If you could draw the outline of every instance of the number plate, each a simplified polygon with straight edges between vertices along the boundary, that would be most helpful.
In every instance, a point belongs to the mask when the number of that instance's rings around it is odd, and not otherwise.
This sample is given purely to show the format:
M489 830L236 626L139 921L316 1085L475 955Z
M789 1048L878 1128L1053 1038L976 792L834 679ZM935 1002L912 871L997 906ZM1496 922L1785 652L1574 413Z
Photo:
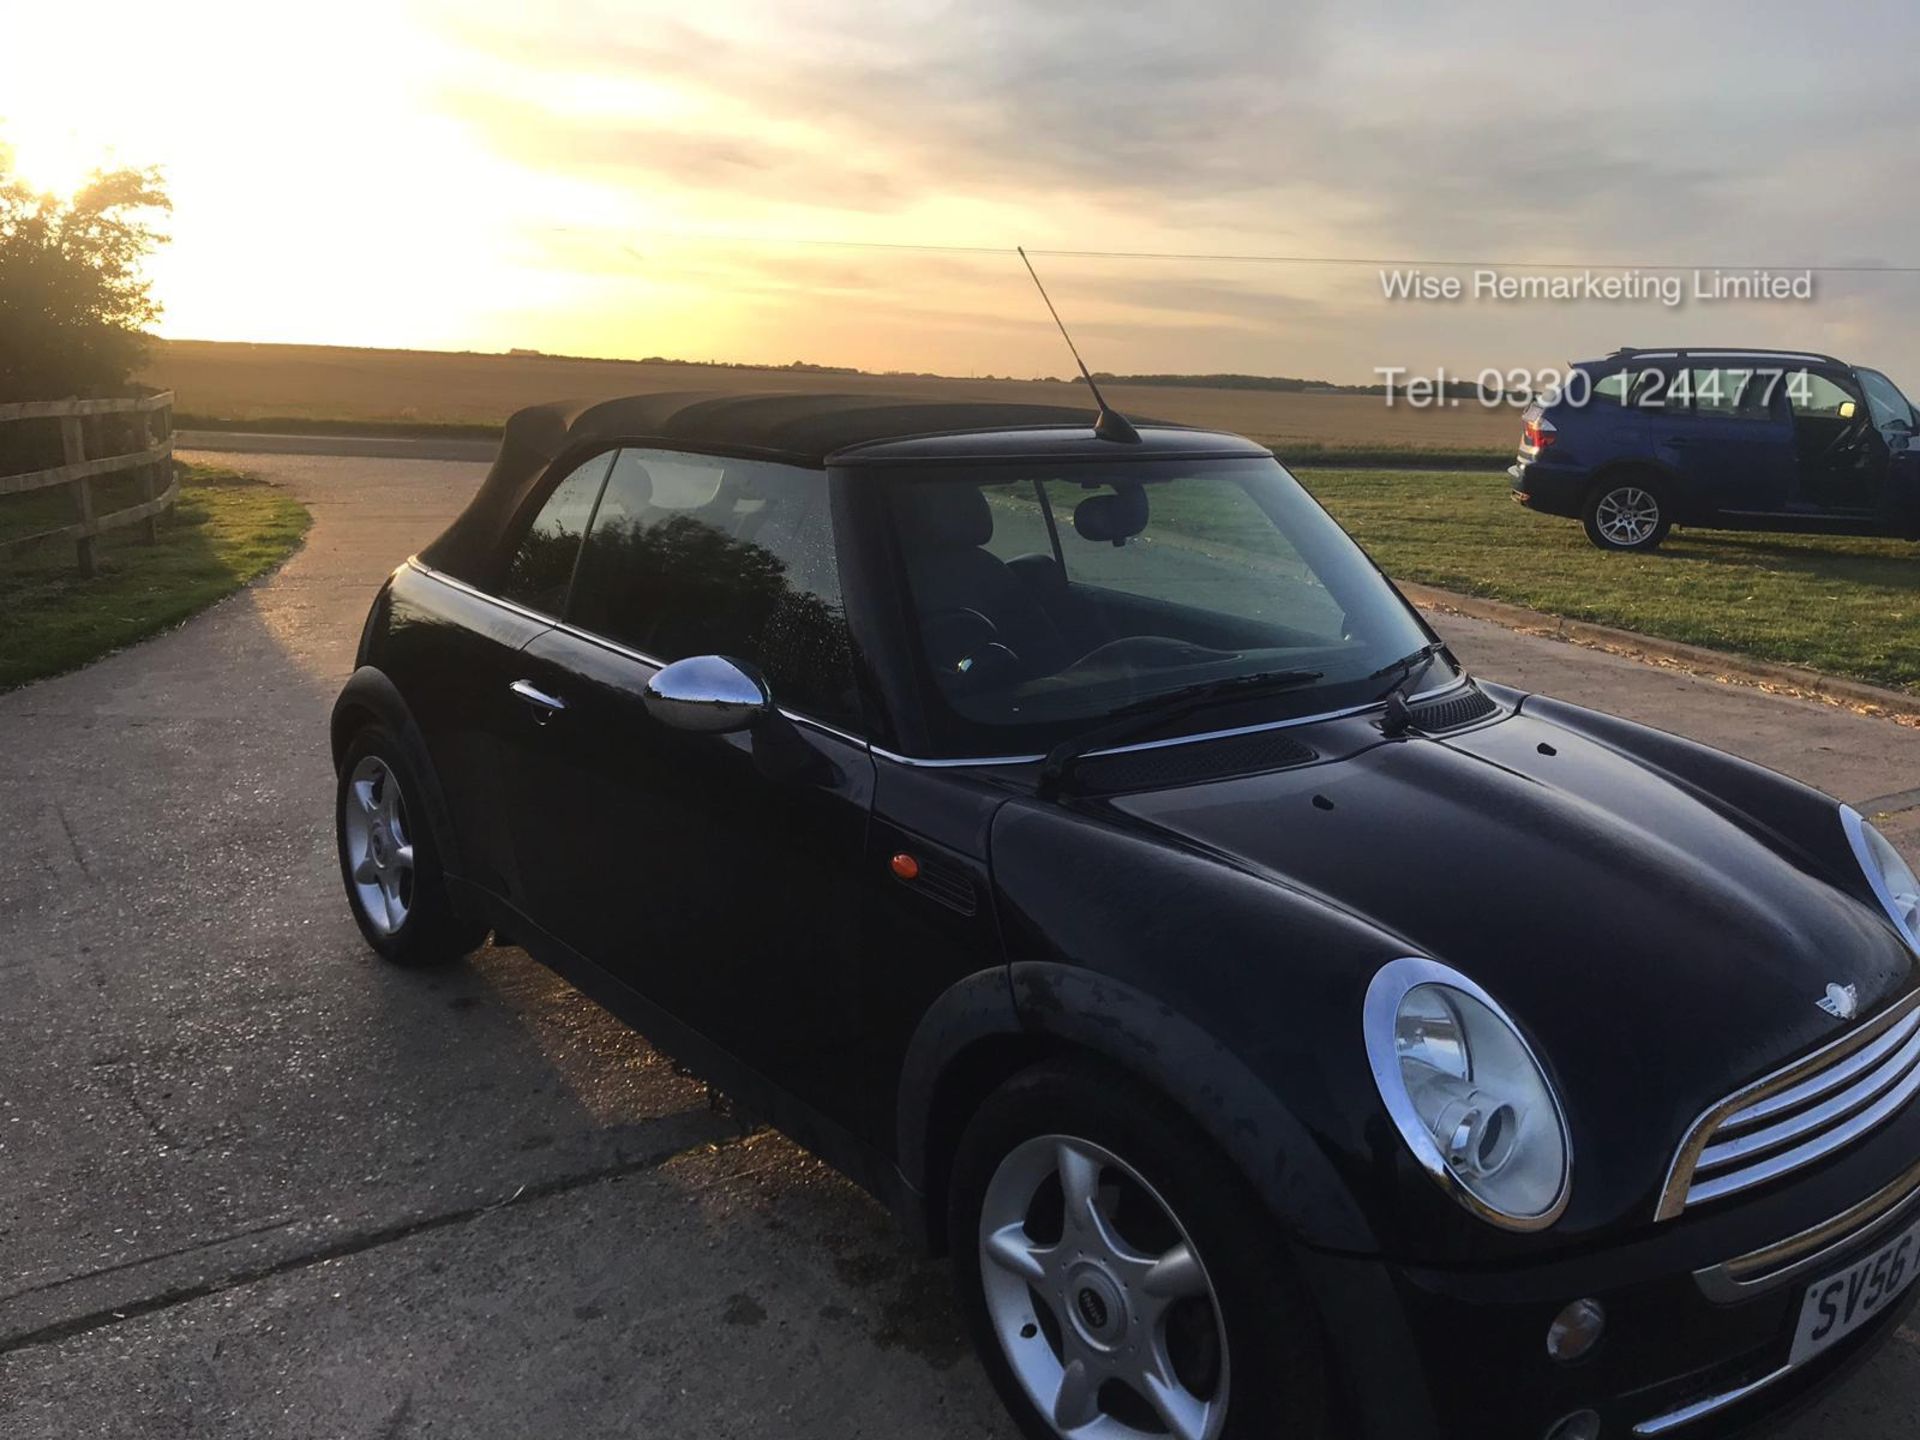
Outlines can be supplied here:
M1815 1283L1806 1291L1790 1361L1795 1367L1813 1358L1884 1311L1920 1276L1920 1224L1916 1224L1844 1271Z

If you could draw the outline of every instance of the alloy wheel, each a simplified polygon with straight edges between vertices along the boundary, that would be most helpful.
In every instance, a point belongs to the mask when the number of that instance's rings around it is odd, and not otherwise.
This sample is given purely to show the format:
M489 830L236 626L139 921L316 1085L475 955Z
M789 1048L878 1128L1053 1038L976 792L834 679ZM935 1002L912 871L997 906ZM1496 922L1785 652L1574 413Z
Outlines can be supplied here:
M1595 525L1610 542L1623 547L1637 547L1650 539L1658 528L1660 517L1659 501L1649 492L1636 486L1626 486L1611 491L1601 498L1595 510Z
M414 903L415 859L405 801L395 772L380 757L367 755L356 764L343 797L341 823L351 881L359 907L373 928L383 935L393 935L404 925Z
M1072 1440L1120 1440L1169 1435L1178 1440L1214 1440L1224 1424L1228 1399L1227 1347L1218 1298L1198 1251L1170 1207L1130 1165L1102 1147L1078 1138L1050 1134L1025 1141L1005 1156L988 1185L981 1211L979 1242L983 1291L992 1328L1020 1384L1057 1433Z

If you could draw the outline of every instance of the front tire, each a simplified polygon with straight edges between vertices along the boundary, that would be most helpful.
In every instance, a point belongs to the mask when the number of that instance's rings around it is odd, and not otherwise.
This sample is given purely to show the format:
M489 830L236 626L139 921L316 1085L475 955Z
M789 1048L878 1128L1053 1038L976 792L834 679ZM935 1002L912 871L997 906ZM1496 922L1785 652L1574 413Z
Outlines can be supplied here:
M1002 1399L1031 1440L1143 1440L1158 1435L1183 1440L1312 1440L1327 1434L1327 1385L1317 1319L1295 1275L1276 1221L1239 1173L1171 1102L1125 1075L1091 1062L1055 1062L1020 1073L982 1104L961 1138L952 1170L949 1221L959 1297L974 1343Z
M358 731L340 762L336 798L336 842L342 878L353 915L368 945L389 961L408 966L445 963L470 953L484 939L485 929L458 918L447 895L437 842L423 801L424 789L398 741L385 727L375 724Z
M1628 473L1598 483L1589 494L1581 513L1587 536L1596 547L1612 551L1645 552L1655 550L1667 536L1672 524L1671 509L1663 487L1650 476Z

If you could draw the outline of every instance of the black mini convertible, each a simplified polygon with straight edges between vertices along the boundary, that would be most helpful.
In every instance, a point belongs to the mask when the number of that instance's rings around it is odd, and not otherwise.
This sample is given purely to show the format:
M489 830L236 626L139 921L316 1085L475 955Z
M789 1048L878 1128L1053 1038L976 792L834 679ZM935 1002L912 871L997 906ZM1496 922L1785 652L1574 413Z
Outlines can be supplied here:
M374 950L406 965L457 958L490 932L524 946L689 1067L857 1179L954 1264L961 1307L1000 1395L1032 1437L1690 1437L1727 1432L1805 1399L1895 1330L1920 1287L1920 881L1863 817L1795 781L1656 730L1469 677L1389 581L1265 449L1235 436L1052 409L836 396L655 396L518 413L471 506L380 589L332 722L340 865L354 916Z

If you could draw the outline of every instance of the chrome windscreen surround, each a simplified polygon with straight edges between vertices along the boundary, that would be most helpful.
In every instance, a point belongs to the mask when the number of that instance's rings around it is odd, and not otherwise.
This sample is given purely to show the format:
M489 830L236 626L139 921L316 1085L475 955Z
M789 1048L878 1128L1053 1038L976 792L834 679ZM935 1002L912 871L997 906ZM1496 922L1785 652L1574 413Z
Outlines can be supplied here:
M1748 1190L1817 1163L1888 1122L1920 1094L1920 994L1917 990L1851 1034L1736 1093L1700 1116L1689 1130L1670 1169L1655 1216L1659 1221L1674 1218L1690 1207Z

